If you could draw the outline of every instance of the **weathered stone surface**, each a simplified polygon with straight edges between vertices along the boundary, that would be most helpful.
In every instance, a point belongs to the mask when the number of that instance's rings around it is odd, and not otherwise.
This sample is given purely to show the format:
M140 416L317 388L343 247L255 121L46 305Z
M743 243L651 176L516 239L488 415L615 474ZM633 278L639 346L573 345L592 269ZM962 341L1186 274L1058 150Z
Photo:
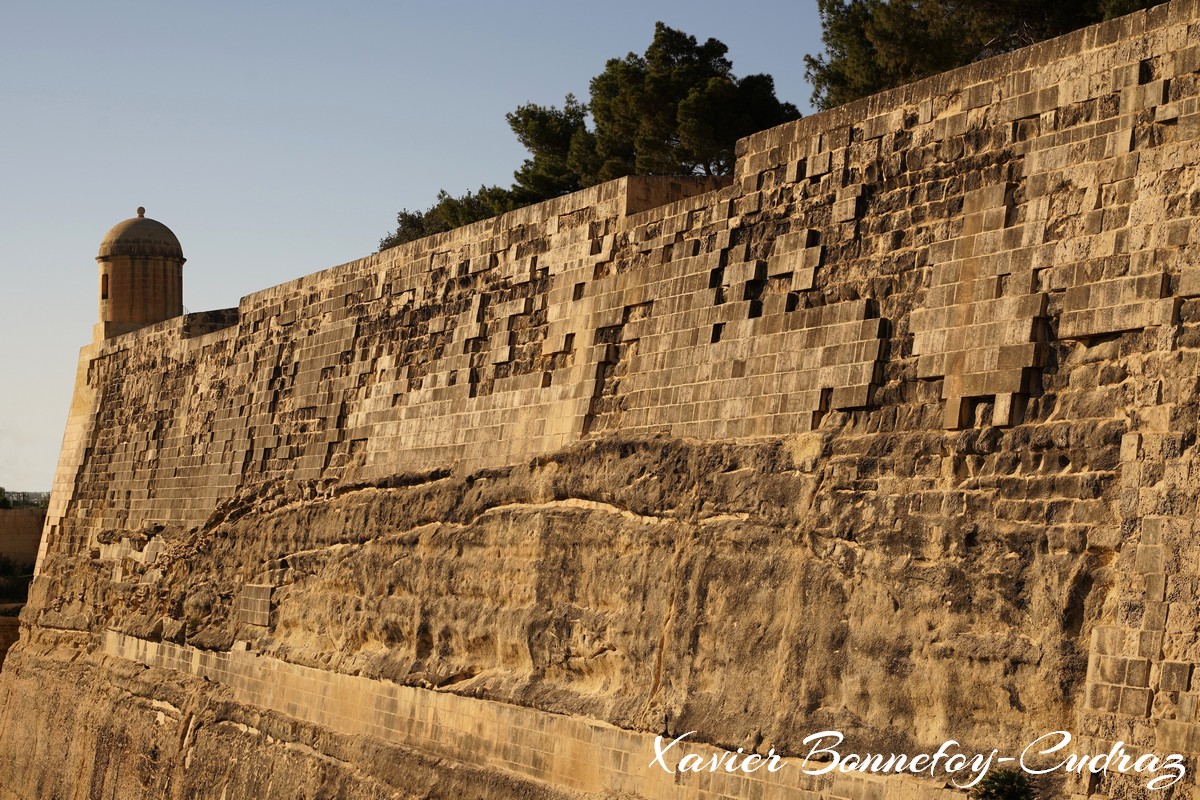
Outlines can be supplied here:
M804 735L832 726L865 751L929 751L945 740L1015 752L1044 731L1069 729L1094 753L1119 740L1146 751L1200 754L1195 665L1200 662L1200 553L1195 544L1200 295L1200 49L1197 3L1165 5L743 139L732 183L630 178L407 245L243 298L238 309L171 320L85 347L23 636L0 672L0 785L13 797L188 796L217 785L233 796L448 796L575 792L652 797L753 797L771 786L659 784L636 758L654 733L693 731L706 744L800 754ZM940 785L842 779L774 788L786 797L953 797ZM1115 798L1147 796L1142 779L1109 776L1089 788ZM1055 796L1086 796L1088 783L1065 780ZM27 747L28 731L71 748Z

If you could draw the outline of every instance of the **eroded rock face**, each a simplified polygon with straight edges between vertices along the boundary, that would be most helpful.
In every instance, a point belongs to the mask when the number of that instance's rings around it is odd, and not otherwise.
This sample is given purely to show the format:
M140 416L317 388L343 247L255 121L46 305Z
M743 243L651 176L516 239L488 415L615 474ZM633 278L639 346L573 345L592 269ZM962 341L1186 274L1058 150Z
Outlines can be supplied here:
M524 793L682 797L689 791L756 797L753 781L695 788L644 770L654 734L691 732L708 745L803 755L806 734L832 727L867 751L930 751L949 738L977 751L1017 751L1045 731L1071 730L1092 753L1119 741L1157 753L1200 751L1192 673L1200 658L1194 590L1200 558L1192 542L1200 349L1199 46L1196 3L1176 2L745 139L732 184L630 178L411 244L250 296L234 311L170 321L85 348L24 633L2 668L1 784L12 797L175 796L501 797ZM944 797L943 789L909 782L788 778L797 797ZM1146 797L1145 779L1060 780L1058 796Z
M839 451L834 437L820 431L780 442L741 445L617 439L582 445L535 464L468 478L415 476L396 487L360 487L326 498L279 497L277 508L264 513L254 495L223 508L224 521L192 531L164 530L153 584L122 582L72 567L74 560L48 557L34 603L46 623L226 649L243 639L257 652L302 665L604 720L635 731L698 731L709 742L803 753L802 736L829 726L875 746L911 749L953 730L967 743L993 747L999 730L1055 729L1070 714L1086 672L1087 646L1080 631L1098 617L1111 576L1096 553L1048 550L1046 536L955 531L932 535L911 515L900 529L884 531L860 521L896 515L896 495L866 492L851 515L832 515L841 475L871 466L880 480L895 472L894 458ZM114 732L113 755L165 747L147 729L171 739L173 748L146 780L194 781L199 773L178 764L196 744L180 744L190 706L214 704L212 687L105 658L88 666L87 692L117 692L103 678L115 669L138 683L96 705L88 722L43 717L22 723L54 731L101 724L107 709L130 705L149 720L162 700L175 707L166 720ZM32 712L21 698L54 681L67 698L74 668L56 660L90 639L47 632L24 644L5 703ZM268 626L244 625L236 591L249 562L279 571ZM296 780L271 787L281 795L326 775L305 761L294 770L268 748L247 760L250 776L282 770ZM211 712L209 735L214 758L227 732L234 753L249 745L245 707L226 723L229 705ZM962 455L983 482L1014 436L995 432L992 455ZM373 796L377 783L347 784L349 796ZM221 772L229 786L244 787L242 772Z
M853 516L833 517L838 470L873 463L881 479L893 471L892 460L831 452L817 465L797 461L797 451L833 446L829 436L815 432L789 441L751 445L611 440L580 446L538 464L466 479L444 477L397 488L362 487L327 499L285 501L269 513L249 513L207 530L159 534L165 547L155 566L163 573L151 584L114 584L96 576L80 609L106 609L110 618L77 620L91 629L103 624L129 634L228 649L237 640L290 662L603 719L631 729L702 730L709 741L741 745L751 719L765 742L793 752L814 724L909 744L952 728L983 742L994 738L997 725L1052 724L1071 708L1060 687L1081 686L1088 649L1079 632L1098 615L1109 576L1098 554L1049 549L1044 535L925 531L917 516L895 515L896 496L880 492L863 498ZM266 627L245 625L234 591L249 561L281 572ZM48 605L73 590L49 577L39 585ZM887 515L903 527L886 531L860 521ZM963 457L983 473L996 456ZM1103 586L1079 591L1080 575ZM183 625L163 628L172 615Z

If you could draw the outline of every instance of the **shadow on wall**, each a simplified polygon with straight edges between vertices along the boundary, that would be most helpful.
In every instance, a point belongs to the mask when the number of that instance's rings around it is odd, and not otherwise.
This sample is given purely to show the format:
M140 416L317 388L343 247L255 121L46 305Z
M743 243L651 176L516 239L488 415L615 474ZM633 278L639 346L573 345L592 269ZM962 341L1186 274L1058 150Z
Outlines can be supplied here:
M29 586L32 580L34 569L33 562L19 562L6 555L0 554L0 616L7 615L3 605L10 604L23 604L27 598Z
M18 616L26 601L34 570L33 562L19 562L6 555L0 554L0 666L2 666L8 650L18 640L20 627Z
M18 615L27 599L46 513L45 507L39 504L25 507L0 508L0 666L3 662L8 649L19 638L19 626ZM5 499L13 505L14 495L10 493ZM34 495L17 495L19 502Z

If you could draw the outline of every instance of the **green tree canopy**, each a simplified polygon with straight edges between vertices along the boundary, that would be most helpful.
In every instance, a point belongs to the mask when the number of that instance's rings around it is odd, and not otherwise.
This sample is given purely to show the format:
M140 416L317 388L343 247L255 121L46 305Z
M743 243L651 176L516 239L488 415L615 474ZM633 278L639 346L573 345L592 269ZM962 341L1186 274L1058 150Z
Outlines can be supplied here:
M456 198L444 190L440 191L435 204L423 212L413 212L405 209L397 214L398 230L380 242L380 248L384 249L402 243L449 230L511 210L514 206L510 192L501 188L481 186L477 193L470 192Z
M596 127L588 160L576 159L586 186L631 174L689 174L722 175L732 171L734 142L740 137L799 117L796 107L777 100L771 75L753 75L740 79L733 75L725 44L712 38L701 44L696 38L658 22L652 42L644 55L630 53L623 59L611 59L602 73L592 80L590 109Z
M973 790L971 796L976 800L1036 800L1039 796L1034 782L1023 772L1012 769L1000 769L992 772L988 772Z
M531 155L514 174L513 193L516 201L522 205L584 189L579 171L571 155L572 145L577 137L586 135L587 106L568 94L562 109L532 104L522 105L506 116L509 125L520 142Z
M947 70L1052 37L1107 19L1158 4L1161 0L925 0L818 0L825 52L818 56L806 56L806 74L813 88L812 103L824 110Z
M480 191L457 198L442 190L433 206L423 212L400 211L396 230L379 243L382 249L627 175L725 175L732 172L736 139L799 117L796 106L777 100L772 76L759 74L736 78L724 44L713 37L704 42L659 22L647 52L608 60L603 72L590 81L590 101L585 104L568 94L562 107L525 104L506 116L509 126L530 155L515 173L512 188L480 187Z

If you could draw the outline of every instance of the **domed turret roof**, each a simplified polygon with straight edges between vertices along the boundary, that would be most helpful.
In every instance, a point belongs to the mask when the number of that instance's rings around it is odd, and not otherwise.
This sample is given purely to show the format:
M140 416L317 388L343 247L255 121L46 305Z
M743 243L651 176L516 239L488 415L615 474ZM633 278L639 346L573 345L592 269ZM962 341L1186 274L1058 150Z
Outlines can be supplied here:
M101 260L124 256L130 257L178 259L181 263L185 260L178 239L168 227L157 221L144 217L145 209L140 206L137 210L138 216L118 223L107 233L102 241L97 258Z

